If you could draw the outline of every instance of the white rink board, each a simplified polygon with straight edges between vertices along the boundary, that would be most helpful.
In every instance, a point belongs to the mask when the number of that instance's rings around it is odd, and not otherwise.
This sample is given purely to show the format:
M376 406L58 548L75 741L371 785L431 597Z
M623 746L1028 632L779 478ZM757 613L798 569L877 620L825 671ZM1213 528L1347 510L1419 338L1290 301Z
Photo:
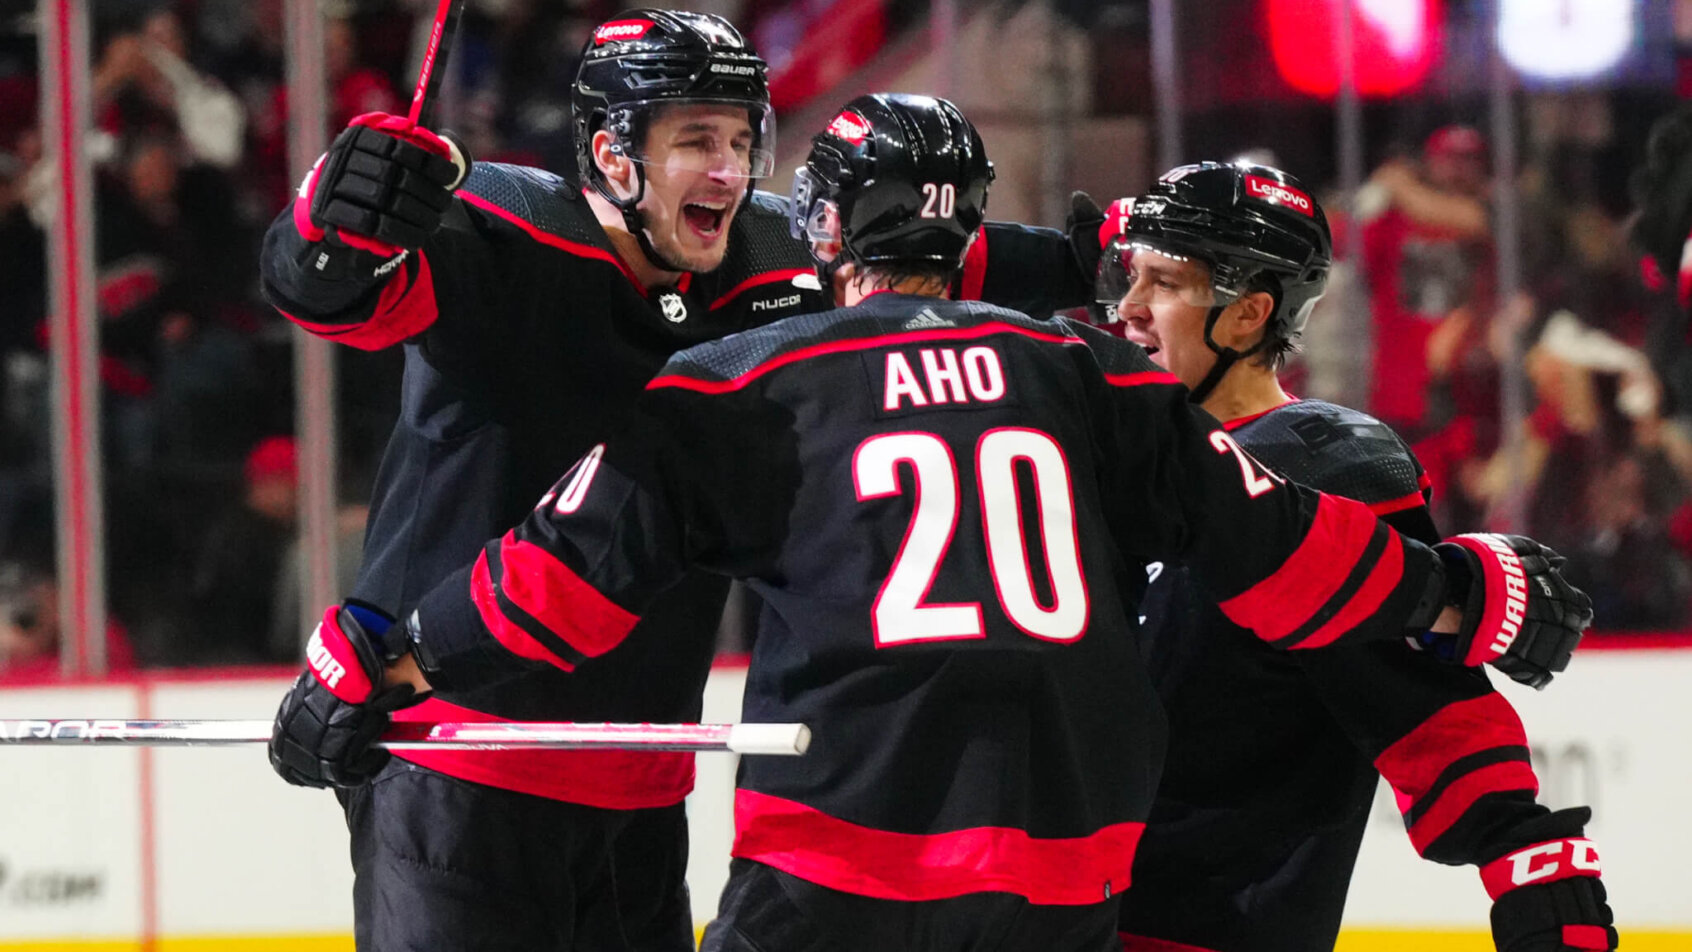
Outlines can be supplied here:
M350 873L344 824L331 794L288 787L271 774L261 745L235 748L0 750L0 942L138 937L149 921L161 936L350 934ZM1692 902L1677 857L1692 855L1692 814L1683 805L1692 784L1686 732L1692 725L1692 651L1587 652L1544 694L1505 684L1527 723L1549 803L1591 802L1598 810L1592 832L1599 842L1614 903L1624 926L1692 929ZM1485 929L1487 902L1474 870L1443 868L1416 859L1384 793L1366 838L1347 912L1347 928ZM287 680L268 678L140 682L110 686L0 690L0 717L270 717ZM733 755L700 755L698 789L688 803L693 836L689 870L697 921L709 919L724 877L732 831ZM706 688L705 720L734 720L746 671L722 666ZM143 759L150 759L150 794L142 795Z
M1606 886L1619 923L1631 927L1692 928L1692 876L1685 863L1692 846L1692 650L1602 650L1577 654L1570 668L1541 693L1488 673L1523 717L1540 779L1542 802L1553 807L1592 805L1595 818L1588 831L1599 847ZM1346 911L1346 926L1470 927L1487 922L1489 903L1473 867L1444 867L1417 859L1384 783L1365 837Z

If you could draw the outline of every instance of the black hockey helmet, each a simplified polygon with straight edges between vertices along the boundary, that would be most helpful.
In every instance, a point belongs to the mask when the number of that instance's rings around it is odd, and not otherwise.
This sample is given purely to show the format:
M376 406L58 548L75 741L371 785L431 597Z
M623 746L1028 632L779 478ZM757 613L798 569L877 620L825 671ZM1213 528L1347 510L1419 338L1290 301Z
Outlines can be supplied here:
M982 223L994 171L978 132L952 102L923 96L885 93L861 96L849 102L824 131L814 136L807 162L794 174L791 233L811 244L818 265L826 275L847 260L863 265L884 262L930 262L957 269ZM837 241L839 253L820 258L815 246Z
M723 104L746 109L753 134L748 162L746 194L774 169L775 123L767 82L767 66L733 25L719 16L683 11L634 9L600 24L585 44L572 93L576 157L582 185L589 187L621 209L631 232L641 239L643 250L658 263L644 236L644 226L635 208L645 192L644 137L652 112L660 106L679 104ZM593 135L604 128L614 135L613 150L636 162L638 186L632 198L618 199L593 160Z
M1332 237L1323 209L1292 175L1264 165L1203 162L1172 169L1132 204L1131 213L1101 259L1098 294L1101 303L1115 304L1128 290L1133 251L1141 248L1205 263L1211 272L1211 294L1205 332L1206 343L1222 357L1213 375L1218 379L1233 361L1265 349L1277 354L1302 333L1315 304L1325 291L1332 260ZM1210 334L1223 309L1247 293L1259 290L1270 292L1276 302L1260 342L1244 354L1218 346ZM1215 383L1194 390L1200 400Z

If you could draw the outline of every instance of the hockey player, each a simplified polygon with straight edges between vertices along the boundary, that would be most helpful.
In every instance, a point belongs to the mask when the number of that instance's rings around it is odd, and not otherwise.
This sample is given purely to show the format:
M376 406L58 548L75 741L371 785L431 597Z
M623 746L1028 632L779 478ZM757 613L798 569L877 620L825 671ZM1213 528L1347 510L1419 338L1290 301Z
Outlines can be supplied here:
M343 133L267 237L261 271L269 300L314 334L367 350L404 344L406 364L401 413L378 477L355 600L391 616L409 612L429 586L472 558L484 540L522 519L559 472L630 415L643 385L681 348L782 317L830 307L803 245L788 234L785 200L752 189L770 169L775 144L763 63L728 22L706 15L635 9L601 25L587 42L574 91L578 182L532 168L479 163L454 193L450 145L394 116L362 116ZM296 784L341 786L354 846L356 935L360 949L458 948L691 950L694 924L685 888L686 832L682 802L694 779L690 754L415 752L333 766L296 758L280 734L272 755L280 773ZM727 582L696 571L652 605L622 651L573 678L542 670L496 692L448 688L397 715L402 719L696 721ZM1042 294L1056 307L1089 299L1091 278L1073 265L1062 232L993 225L960 280L963 293L1036 308L1017 294Z
M331 607L314 638L294 739L304 757L357 762L391 695L496 681L526 666L585 671L614 655L660 592L694 568L745 579L764 601L743 718L809 723L814 737L806 757L743 760L736 802L735 864L704 947L712 952L1107 949L1116 944L1117 905L1151 799L1163 737L1162 716L1138 658L1130 615L1148 557L1175 556L1201 563L1230 614L1285 649L1439 628L1457 658L1558 668L1590 614L1535 542L1511 536L1427 546L1395 535L1361 504L1319 495L1267 474L1189 403L1175 378L1111 336L943 297L982 221L991 174L978 134L948 102L882 94L854 99L814 145L794 184L793 219L841 307L684 350L649 385L624 428L594 446L517 527L428 594L403 626L372 633L355 612Z
M1143 607L1148 663L1170 719L1170 750L1123 911L1123 940L1128 952L1298 952L1332 948L1379 775L1394 785L1414 848L1438 863L1477 865L1493 901L1492 928L1499 952L1615 948L1616 938L1583 808L1552 812L1534 801L1538 786L1520 720L1480 671L1445 665L1393 642L1297 655L1274 651L1238 624L1181 566L1156 563ZM1192 395L1251 456L1288 478L1360 501L1405 535L1431 544L1439 540L1426 503L1427 480L1413 454L1392 430L1362 412L1286 395L1275 376L1325 287L1332 243L1323 211L1295 179L1271 167L1205 163L1173 169L1137 202L1105 254L1100 299L1112 303L1124 334L1192 388ZM1538 684L1539 673L1516 669L1511 675Z

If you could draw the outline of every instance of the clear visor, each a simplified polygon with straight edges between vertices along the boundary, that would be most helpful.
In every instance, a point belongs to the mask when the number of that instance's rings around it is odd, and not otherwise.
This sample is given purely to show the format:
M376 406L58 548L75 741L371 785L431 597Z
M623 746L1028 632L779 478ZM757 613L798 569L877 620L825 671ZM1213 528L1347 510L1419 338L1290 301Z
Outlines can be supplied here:
M833 200L819 197L821 191L820 184L805 165L796 170L790 194L790 235L796 239L807 241L817 259L824 262L832 261L839 253L841 246L841 220L838 206Z
M645 148L626 150L627 157L651 171L659 169L670 175L687 174L712 175L740 181L766 179L775 167L775 118L770 106L733 101L689 100L638 102L622 107L632 110L649 110L649 118L645 125Z
M1124 302L1146 306L1177 304L1206 308L1231 304L1240 297L1237 290L1214 286L1210 266L1205 261L1128 236L1116 236L1105 249L1100 261L1095 290L1095 300L1108 308L1113 319L1117 307Z

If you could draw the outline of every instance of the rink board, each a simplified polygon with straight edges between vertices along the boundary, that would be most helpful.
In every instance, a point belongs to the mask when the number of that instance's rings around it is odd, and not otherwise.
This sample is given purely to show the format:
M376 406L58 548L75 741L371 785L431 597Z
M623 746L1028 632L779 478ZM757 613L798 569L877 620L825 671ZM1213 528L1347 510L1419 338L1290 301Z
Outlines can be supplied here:
M170 952L350 949L350 875L345 831L338 806L329 793L288 787L272 775L261 746L216 749L0 749L0 950L160 950ZM1612 900L1632 952L1692 949L1692 902L1683 857L1692 856L1692 817L1683 806L1692 781L1685 731L1692 722L1692 650L1584 650L1571 671L1544 693L1504 685L1528 725L1548 804L1591 803ZM1441 867L1417 860L1384 790L1376 802L1351 894L1341 952L1486 952L1487 901L1473 869ZM0 690L0 717L269 717L288 680L279 672L269 677L157 677L118 684ZM708 919L722 883L731 836L732 756L700 756L698 789L688 803L694 838L689 870L698 920ZM715 670L707 690L706 720L732 720L738 710L745 669L726 665Z

